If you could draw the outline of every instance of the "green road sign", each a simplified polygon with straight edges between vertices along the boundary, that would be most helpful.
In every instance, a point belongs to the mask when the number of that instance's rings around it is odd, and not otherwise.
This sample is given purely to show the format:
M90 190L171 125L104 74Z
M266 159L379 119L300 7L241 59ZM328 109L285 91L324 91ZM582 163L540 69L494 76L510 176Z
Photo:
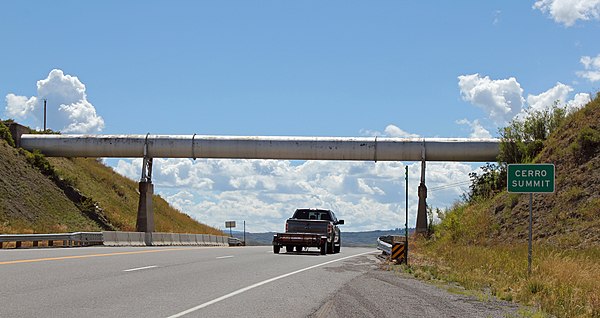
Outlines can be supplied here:
M509 164L507 174L507 190L511 193L553 193L555 190L555 168L554 164Z

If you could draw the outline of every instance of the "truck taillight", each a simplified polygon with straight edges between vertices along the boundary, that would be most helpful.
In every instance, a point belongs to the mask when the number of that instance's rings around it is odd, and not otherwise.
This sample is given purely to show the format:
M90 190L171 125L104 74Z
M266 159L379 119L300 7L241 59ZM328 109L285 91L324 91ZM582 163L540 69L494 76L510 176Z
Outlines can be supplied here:
M331 234L333 230L333 226L332 224L328 224L327 230L328 234Z
M285 232L288 232L288 222L286 222L285 225Z

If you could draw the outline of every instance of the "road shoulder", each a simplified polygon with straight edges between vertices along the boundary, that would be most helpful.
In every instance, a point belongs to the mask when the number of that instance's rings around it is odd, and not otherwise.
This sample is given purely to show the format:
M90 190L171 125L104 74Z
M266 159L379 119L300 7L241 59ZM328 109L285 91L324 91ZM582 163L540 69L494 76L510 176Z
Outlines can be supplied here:
M494 317L518 317L519 306L516 304L491 298L484 300L479 300L473 296L451 293L437 286L420 281L407 274L373 268L364 274L355 278L340 289L314 313L310 317L314 318L335 317L345 318L358 317Z

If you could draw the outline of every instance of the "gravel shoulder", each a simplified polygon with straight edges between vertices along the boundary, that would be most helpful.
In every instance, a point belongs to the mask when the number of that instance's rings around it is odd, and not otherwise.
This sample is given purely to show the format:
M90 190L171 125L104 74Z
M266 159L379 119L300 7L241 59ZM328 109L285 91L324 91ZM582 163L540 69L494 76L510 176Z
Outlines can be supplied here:
M420 281L407 274L388 271L372 266L371 269L346 284L340 289L314 313L310 317L314 318L337 317L341 318L362 317L499 317L518 317L519 305L491 298L483 301L471 296L452 293L437 286ZM370 256L365 256L365 261L372 261L374 257Z

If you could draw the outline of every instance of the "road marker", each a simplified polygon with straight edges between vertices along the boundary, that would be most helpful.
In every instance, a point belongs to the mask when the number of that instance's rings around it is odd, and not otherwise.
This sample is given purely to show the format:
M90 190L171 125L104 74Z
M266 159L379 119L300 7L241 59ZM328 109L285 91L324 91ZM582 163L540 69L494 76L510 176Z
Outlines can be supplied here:
M129 272L141 270L155 268L159 267L155 265L151 265L153 266L148 266L136 268L131 269L123 270L125 272Z
M231 256L226 256L216 257L216 259L223 259L232 258L235 256L229 255Z

